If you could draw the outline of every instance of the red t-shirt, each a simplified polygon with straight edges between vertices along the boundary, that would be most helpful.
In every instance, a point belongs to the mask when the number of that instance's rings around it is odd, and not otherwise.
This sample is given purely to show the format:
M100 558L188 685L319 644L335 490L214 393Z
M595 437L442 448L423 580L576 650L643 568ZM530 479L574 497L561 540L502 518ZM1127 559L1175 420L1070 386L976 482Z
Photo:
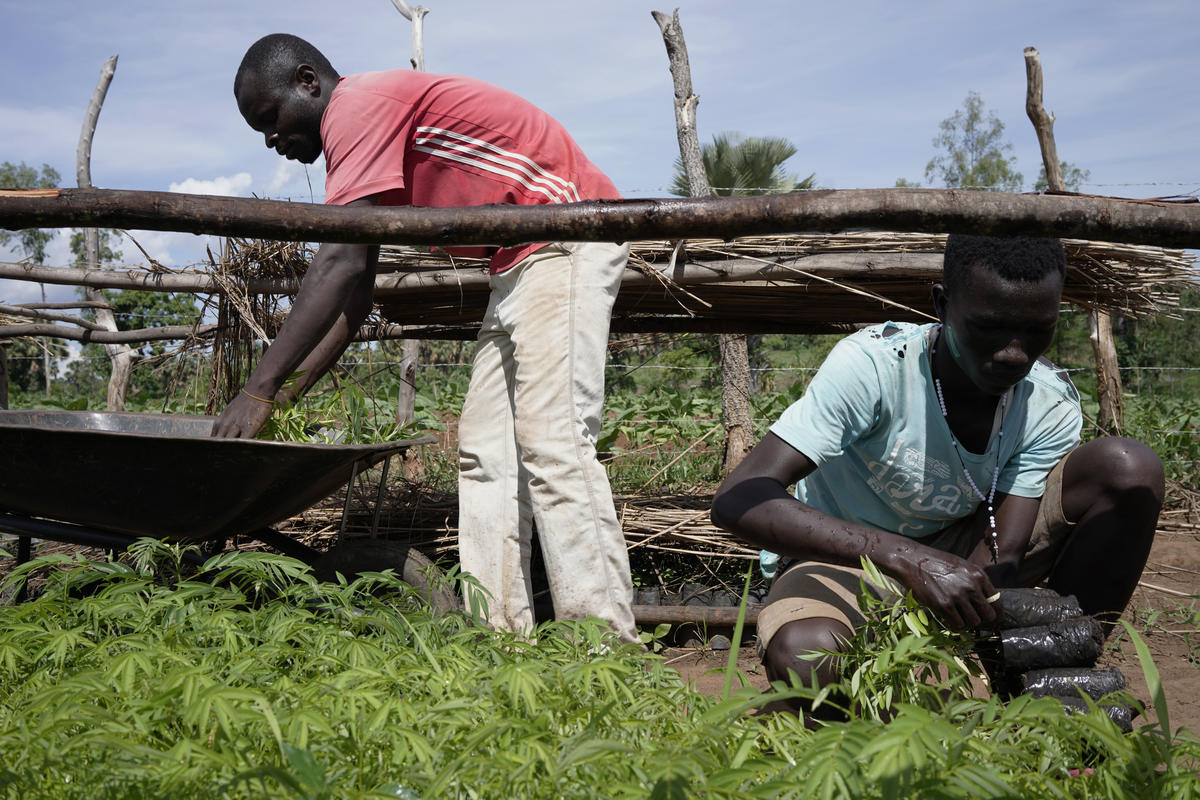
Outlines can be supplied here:
M496 203L530 205L620 197L612 182L586 157L564 128L545 112L512 93L472 78L401 70L344 76L333 92L320 124L327 172L325 203L340 205L377 193L382 204L442 207L482 205ZM502 272L546 244L539 243L510 248L481 247L445 248L454 255L491 257L490 272Z

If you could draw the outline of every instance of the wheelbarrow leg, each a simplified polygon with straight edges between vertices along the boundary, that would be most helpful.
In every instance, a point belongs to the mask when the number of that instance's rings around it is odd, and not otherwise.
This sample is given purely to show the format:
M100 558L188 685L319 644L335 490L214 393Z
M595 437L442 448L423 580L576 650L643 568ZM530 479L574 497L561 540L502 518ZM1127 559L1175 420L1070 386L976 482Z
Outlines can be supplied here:
M32 540L30 536L18 535L17 552L17 565L26 564L31 558L32 552L31 544ZM14 596L14 603L22 603L27 599L26 586L24 582Z
M342 516L337 538L335 541L335 546L340 546L343 542L349 518L351 501L355 478L357 477L359 470L359 462L355 461L352 465L350 478L347 484L345 497L343 505Z
M389 455L383 460L381 474L375 501L370 531L370 538L376 538L378 533L378 525L386 488L386 483L390 466L393 456Z
M265 527L249 534L249 537L262 542L276 549L285 555L312 565L323 553L300 542L272 528Z
M378 484L369 532L369 538L377 538L379 521L386 488L386 483L393 455L388 455L382 461L381 473ZM347 485L338 537L335 541L335 546L340 546L344 541L348 524L355 479L360 475L361 470L360 466L361 462L356 461L352 466L351 476Z

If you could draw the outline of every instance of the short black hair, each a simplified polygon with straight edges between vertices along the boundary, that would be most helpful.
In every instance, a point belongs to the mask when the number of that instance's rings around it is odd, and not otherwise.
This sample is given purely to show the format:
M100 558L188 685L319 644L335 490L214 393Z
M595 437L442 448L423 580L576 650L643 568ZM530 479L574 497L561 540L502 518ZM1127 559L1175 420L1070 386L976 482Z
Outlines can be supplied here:
M1054 271L1065 279L1066 262L1064 249L1060 240L1055 238L1011 237L998 237L951 234L947 239L944 256L943 285L948 293L969 286L973 269L988 268L1007 281L1038 282Z
M278 33L264 36L250 46L239 65L234 82L234 92L237 96L246 75L255 75L270 81L287 82L298 65L307 64L313 67L321 77L337 79L338 74L326 57L314 46L305 40L291 34Z

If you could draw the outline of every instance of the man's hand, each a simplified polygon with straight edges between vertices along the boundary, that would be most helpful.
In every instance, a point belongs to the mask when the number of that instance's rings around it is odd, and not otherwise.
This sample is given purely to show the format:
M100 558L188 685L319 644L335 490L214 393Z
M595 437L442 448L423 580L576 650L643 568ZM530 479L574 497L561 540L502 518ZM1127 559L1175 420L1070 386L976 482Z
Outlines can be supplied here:
M274 403L261 400L250 396L244 391L240 391L223 411L214 424L211 436L221 438L254 438L265 424L273 409Z
M997 613L986 600L997 591L983 567L946 552L924 546L904 536L833 518L793 498L785 487L815 471L815 463L772 433L768 433L717 489L711 516L715 524L762 548L793 557L858 567L862 556L866 556L914 592L916 599L955 629L966 629L994 619Z
M978 627L981 623L994 621L997 612L987 600L997 592L986 572L980 567L952 554L923 547L918 553L914 553L909 566L900 577L921 604L933 611L946 625L955 630L963 630Z

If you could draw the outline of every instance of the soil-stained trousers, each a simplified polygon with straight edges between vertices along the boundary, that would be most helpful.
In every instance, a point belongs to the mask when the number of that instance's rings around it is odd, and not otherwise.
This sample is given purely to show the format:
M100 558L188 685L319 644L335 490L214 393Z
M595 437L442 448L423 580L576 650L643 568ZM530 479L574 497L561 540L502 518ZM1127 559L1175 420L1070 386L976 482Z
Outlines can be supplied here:
M604 391L604 372L611 312L628 256L629 246L603 243L548 244L504 273L490 276L491 297L480 331L469 389L459 424L459 547L463 571L475 577L488 593L488 621L498 629L527 633L534 623L530 567L533 521L537 528L556 614L558 619L597 617L607 622L624 642L638 640L632 613L632 586L626 545L614 508L610 484L596 454Z

